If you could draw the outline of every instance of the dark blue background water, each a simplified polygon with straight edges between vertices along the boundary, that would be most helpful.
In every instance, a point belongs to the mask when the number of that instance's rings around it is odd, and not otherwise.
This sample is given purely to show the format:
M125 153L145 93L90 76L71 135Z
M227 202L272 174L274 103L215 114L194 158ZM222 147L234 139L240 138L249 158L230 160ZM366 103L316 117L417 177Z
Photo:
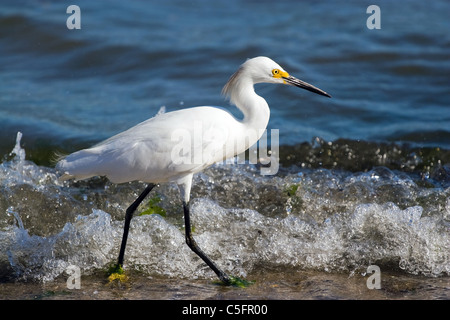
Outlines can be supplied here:
M330 93L334 98L329 99L288 86L258 85L257 92L266 98L271 108L269 128L280 129L280 145L310 141L315 135L330 141L341 138L381 141L409 142L421 146L438 146L450 149L450 18L450 1L374 1L381 9L381 30L368 30L366 8L373 2L352 1L203 1L2 1L0 5L0 126L2 154L10 151L18 129L24 133L25 148L37 143L74 149L78 146L99 141L153 116L164 105L167 111L199 105L227 105L220 92L227 79L245 59L261 55L270 56L292 74ZM68 30L66 9L71 3L81 7L81 30Z

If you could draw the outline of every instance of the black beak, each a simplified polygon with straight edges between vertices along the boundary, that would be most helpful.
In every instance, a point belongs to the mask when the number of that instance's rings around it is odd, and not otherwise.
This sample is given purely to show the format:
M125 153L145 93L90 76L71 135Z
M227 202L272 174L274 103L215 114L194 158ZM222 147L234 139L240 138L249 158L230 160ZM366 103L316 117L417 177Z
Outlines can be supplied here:
M291 76L288 77L283 77L286 83L315 93L331 98L331 95L330 95L324 91L308 83Z

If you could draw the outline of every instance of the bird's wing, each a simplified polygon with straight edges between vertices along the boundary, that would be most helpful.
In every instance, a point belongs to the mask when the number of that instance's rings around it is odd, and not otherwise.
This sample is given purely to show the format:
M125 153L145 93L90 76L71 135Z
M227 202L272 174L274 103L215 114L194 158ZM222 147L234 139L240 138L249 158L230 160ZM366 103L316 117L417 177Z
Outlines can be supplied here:
M80 179L98 175L107 177L115 183L137 180L149 182L160 182L171 181L185 175L197 172L217 161L223 160L226 155L224 149L230 135L230 129L236 120L226 111L210 107L196 107L158 115L106 140L91 148L76 152L66 157L58 165L61 170L66 173L65 177L73 177Z

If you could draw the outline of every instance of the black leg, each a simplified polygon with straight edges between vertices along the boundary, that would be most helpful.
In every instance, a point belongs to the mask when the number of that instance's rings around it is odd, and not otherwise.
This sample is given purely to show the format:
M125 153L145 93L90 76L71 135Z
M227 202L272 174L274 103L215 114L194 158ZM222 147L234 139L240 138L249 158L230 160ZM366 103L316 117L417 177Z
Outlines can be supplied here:
M183 201L184 214L185 224L186 242L193 252L194 252L214 271L217 275L221 281L228 285L231 284L231 281L227 274L220 270L214 262L201 250L192 236L189 210L189 206Z
M124 256L126 244L128 236L129 228L131 220L135 211L139 205L149 193L155 186L154 184L149 184L146 188L134 202L127 208L125 218L124 228L122 241L118 260L118 266L122 267L123 265Z

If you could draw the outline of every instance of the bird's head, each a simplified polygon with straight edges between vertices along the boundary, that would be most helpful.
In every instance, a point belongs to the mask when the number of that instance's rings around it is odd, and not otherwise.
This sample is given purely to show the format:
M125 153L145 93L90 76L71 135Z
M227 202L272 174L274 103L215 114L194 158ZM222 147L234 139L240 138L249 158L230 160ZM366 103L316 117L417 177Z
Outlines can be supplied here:
M327 97L331 97L328 93L310 84L292 76L273 60L267 57L260 56L250 59L243 63L237 72L232 76L223 90L226 95L236 82L241 78L246 78L251 80L254 84L259 83L271 83L286 84L295 86Z

